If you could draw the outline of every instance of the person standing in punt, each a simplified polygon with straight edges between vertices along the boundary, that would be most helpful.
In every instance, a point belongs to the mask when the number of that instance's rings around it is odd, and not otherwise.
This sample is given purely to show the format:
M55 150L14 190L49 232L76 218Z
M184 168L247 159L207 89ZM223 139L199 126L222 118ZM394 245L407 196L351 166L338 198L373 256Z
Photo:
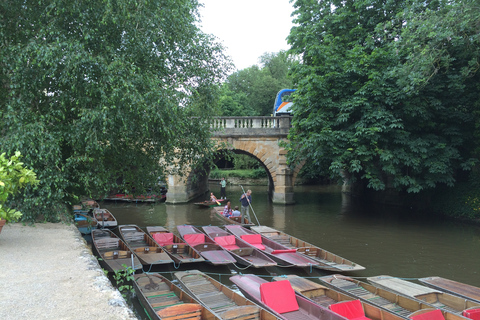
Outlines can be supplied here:
M249 213L249 207L252 201L252 197L251 195L252 191L251 190L247 190L247 192L242 194L241 199L240 197L241 207L241 215L242 223L244 220L242 219L247 218L249 223L251 223L251 219Z
M225 177L222 177L221 182L220 180L221 190L221 199L226 199L226 187L227 181L226 183Z

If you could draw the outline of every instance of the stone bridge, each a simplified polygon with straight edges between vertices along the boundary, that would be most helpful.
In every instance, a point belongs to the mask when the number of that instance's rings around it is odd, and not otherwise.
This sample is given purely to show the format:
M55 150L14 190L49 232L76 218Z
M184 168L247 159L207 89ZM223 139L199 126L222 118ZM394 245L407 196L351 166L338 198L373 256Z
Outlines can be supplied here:
M273 202L281 204L294 204L293 189L296 177L302 165L292 170L286 164L286 150L278 145L280 141L286 141L290 125L291 117L285 116L283 117L218 117L213 119L211 125L212 137L215 141L219 152L226 149L238 154L245 154L257 159L266 170L269 180L269 188ZM192 171L183 177L172 175L168 176L167 185L168 183L167 203L184 203L208 191L208 174Z

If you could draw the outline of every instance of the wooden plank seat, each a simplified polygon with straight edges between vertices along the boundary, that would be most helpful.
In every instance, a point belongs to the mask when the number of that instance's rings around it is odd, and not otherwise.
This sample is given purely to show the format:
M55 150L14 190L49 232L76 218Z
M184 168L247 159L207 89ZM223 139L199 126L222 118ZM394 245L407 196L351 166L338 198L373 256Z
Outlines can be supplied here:
M134 249L135 253L146 253L144 254L152 253L156 253L159 248L155 247L152 247L146 246L144 247L138 247Z
M99 250L107 248L114 248L119 247L119 242L120 240L116 238L101 238L95 241L96 245Z
M260 309L258 306L250 305L246 305L244 306L239 306L230 310L226 311L225 312L221 314L221 318L225 320L259 320L260 318Z
M119 250L117 251L109 251L104 253L104 259L110 260L113 259L123 259L128 258L128 251Z
M200 304L186 303L181 304L165 308L157 312L158 316L162 319L167 320L193 320L201 318L201 312L202 308Z

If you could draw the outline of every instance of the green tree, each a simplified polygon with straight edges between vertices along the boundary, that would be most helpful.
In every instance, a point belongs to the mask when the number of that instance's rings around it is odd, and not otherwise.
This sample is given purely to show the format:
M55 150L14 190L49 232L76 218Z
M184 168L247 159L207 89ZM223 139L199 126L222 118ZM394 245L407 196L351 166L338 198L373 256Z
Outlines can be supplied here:
M288 72L296 62L293 58L284 51L276 53L266 53L259 58L260 66L255 65L245 69L235 72L228 77L225 90L222 95L220 106L223 115L234 116L267 116L271 115L276 95L280 89L291 88L292 83L288 76ZM240 112L230 113L232 109Z
M293 127L290 134L290 163L308 158L320 168L327 168L333 176L340 177L344 174L365 181L368 187L378 190L392 188L414 192L441 184L454 185L457 169L470 169L474 162L470 157L473 149L474 113L478 105L480 91L478 67L479 63L478 6L474 1L391 1L387 0L339 1L322 1L298 0L294 3L297 26L292 29L289 39L294 54L301 55L302 63L293 68L294 82L298 90L295 101Z
M208 155L211 149L206 117L212 115L211 106L217 93L216 88L226 75L230 64L223 54L223 48L208 35L203 34L196 25L198 18L198 0L164 1L160 0L146 1L116 0L94 1L63 0L8 1L0 2L0 149L8 153L13 150L20 150L25 158L25 163L36 171L41 182L36 190L29 189L22 205L30 210L24 210L24 218L34 219L41 214L48 220L54 220L58 212L75 200L76 195L99 195L117 186L118 181L125 183L125 189L134 186L138 190L155 185L159 178L164 176L166 165L176 160L181 167L191 164L200 155Z

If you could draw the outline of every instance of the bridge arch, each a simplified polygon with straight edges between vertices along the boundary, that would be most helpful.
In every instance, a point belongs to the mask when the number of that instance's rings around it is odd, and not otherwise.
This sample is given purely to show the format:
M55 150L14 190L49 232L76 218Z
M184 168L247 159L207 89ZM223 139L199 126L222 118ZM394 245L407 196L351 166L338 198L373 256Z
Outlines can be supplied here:
M290 117L223 117L214 119L211 126L213 133L212 138L215 142L219 151L227 149L235 153L246 154L258 160L266 170L269 178L269 185L273 203L288 204L294 203L293 189L296 178L303 164L291 171L286 161L287 150L280 146L280 141L286 141L290 124ZM174 203L187 202L195 197L204 193L208 190L208 170L196 172L192 170L183 177L171 175L167 180L168 188L167 203Z

